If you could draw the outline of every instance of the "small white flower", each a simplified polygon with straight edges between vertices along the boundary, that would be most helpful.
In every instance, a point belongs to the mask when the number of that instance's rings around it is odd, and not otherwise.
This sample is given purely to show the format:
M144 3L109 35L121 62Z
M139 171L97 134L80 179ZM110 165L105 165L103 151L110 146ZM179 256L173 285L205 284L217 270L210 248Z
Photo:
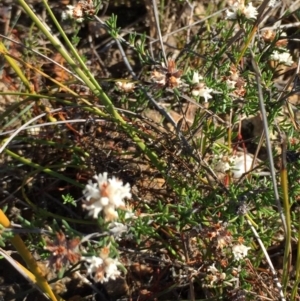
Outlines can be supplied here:
M218 271L216 267L215 268L215 263L214 263L208 267L207 270L207 271L213 273L211 274L216 274Z
M278 4L277 0L270 0L268 4L268 7L273 7L277 6L277 2Z
M119 263L117 259L107 258L105 259L104 260L104 270L106 275L103 280L107 282L110 278L111 279L115 280L116 278L116 277L120 276L121 272L118 270L117 266Z
M229 170L230 170L234 161L233 161L232 157L226 156L221 155L216 158L217 160L215 164L214 165L214 170L218 172L224 173Z
M27 133L32 136L38 136L41 130L41 128L39 127L31 127L27 129Z
M89 257L82 257L82 261L83 259L85 261L85 265L87 269L87 274L92 277L95 281L96 282L100 281L101 283L109 281L111 279L115 280L121 273L116 266L121 264L118 260L119 259L114 259L109 257L109 247L105 247L101 250L99 258L95 256Z
M119 237L124 233L128 231L128 227L125 225L121 223L115 222L113 222L108 225L109 232L116 238Z
M218 172L224 173L230 170L232 173L233 178L239 178L244 174L250 171L251 169L252 164L253 160L253 157L248 154L241 153L236 155L230 156L220 156L217 160L217 161L214 166L214 170Z
M127 210L125 214L125 218L124 216L125 220L128 219L136 217L135 216L135 215L131 210Z
M245 8L243 12L242 12L248 20L249 19L256 19L256 18L258 14L258 12L256 8L254 7L253 6L251 1Z
M214 90L207 87L204 82L200 82L204 79L203 78L197 71L193 71L192 84L193 84L192 88L191 93L193 96L198 97L199 96L204 98L206 103L208 100L209 99L213 97L209 94Z
M72 5L68 5L66 6L67 8L68 9L62 12L62 19L65 20L69 18L73 18L73 14L75 7Z
M86 262L84 263L87 269L87 273L90 275L94 274L99 268L99 267L103 265L103 259L99 257L93 256L91 257L82 257L82 261L83 260Z
M110 200L110 203L118 208L121 207L125 207L125 204L123 200L125 198L131 198L130 188L130 184L123 185L123 182L114 177L113 178L108 180L109 184L108 189L108 196Z
M239 3L237 2L235 2L230 8L225 11L226 15L226 19L233 20L237 18L237 12L239 8Z
M210 280L210 284L209 284L211 288L214 284L214 283L218 281L218 277L215 275L210 275L209 280Z
M94 175L93 179L94 178L97 181L99 186L100 186L106 183L108 180L107 176L108 174L109 173L105 172L102 174Z
M197 71L194 71L192 81L193 84L199 84L202 79L203 81L203 77L200 75L199 74Z
M204 101L207 102L209 101L207 100L212 98L212 95L210 94L213 90L213 89L206 87L205 84L202 83L195 87L193 89L191 92L193 96L197 97L198 96L202 97L206 100Z
M243 154L241 155L237 155L232 157L232 165L230 169L231 169L233 177L235 178L239 178L245 173L249 171L250 171L252 165L253 159L254 158L247 154Z
M87 201L92 200L99 200L101 196L100 197L100 192L97 183L92 183L91 179L90 181L89 179L88 183L85 188L83 192L84 195Z
M291 66L293 64L293 60L291 56L288 52L281 52L281 53L275 50L271 55L270 59L273 60L278 61L278 62L288 66Z
M257 10L254 6L253 8L252 2L248 2L250 3L246 6L244 4L244 0L239 0L233 4L230 8L226 10L226 19L230 19L233 20L237 18L238 14L244 15L247 19L256 19L256 18L258 14Z
M246 247L246 246L242 244L237 244L239 245L234 245L232 248L232 252L234 256L235 260L239 261L240 260L246 257L248 253L248 250L252 248L249 247Z
M88 204L90 203L83 204L83 207L87 210L89 211L89 215L92 215L94 219L98 218L99 213L103 210L103 206L101 205L100 201L95 201L95 202Z
M226 79L226 83L228 88L231 89L235 89L236 85L236 81L228 79Z

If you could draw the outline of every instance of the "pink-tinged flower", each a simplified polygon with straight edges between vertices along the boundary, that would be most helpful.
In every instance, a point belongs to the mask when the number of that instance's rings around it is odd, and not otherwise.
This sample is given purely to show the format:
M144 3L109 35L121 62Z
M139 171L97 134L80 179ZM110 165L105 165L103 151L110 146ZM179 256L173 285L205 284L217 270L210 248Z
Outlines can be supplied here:
M225 226L220 222L221 223L214 224L210 227L205 229L205 231L202 231L203 235L213 242L213 243L216 248L221 250L229 246L231 246L232 242L232 236L231 232L227 230Z
M96 13L96 8L94 4L93 0L80 0L75 6L71 5L67 5L67 10L62 13L62 18L64 19L71 18L77 21L77 22L81 22L83 21L85 17L91 17L95 15Z
M125 205L124 198L131 198L130 188L130 184L123 185L123 182L118 179L114 177L110 179L107 176L107 172L94 176L94 179L98 182L94 184L90 179L83 192L86 201L83 205L86 210L89 210L89 215L93 215L93 218L97 218L100 212L103 211L105 219L109 221L117 218L118 214L116 210L118 208L125 209Z
M62 19L66 19L70 18L71 19L75 19L78 23L83 22L84 18L83 17L83 11L81 5L77 4L76 7L72 5L67 5L67 10L62 12Z
M121 263L117 260L119 259L114 259L109 257L109 249L108 247L104 247L101 251L99 257L94 256L90 257L82 257L82 259L86 262L84 263L87 269L87 274L89 274L95 281L96 282L101 282L101 283L109 281L110 279L115 280L122 273L118 270L117 266Z
M117 265L120 264L118 260L117 259L107 258L104 261L104 266L105 276L103 280L103 281L107 282L109 279L113 279L114 281L119 275L120 277L121 272L118 270Z

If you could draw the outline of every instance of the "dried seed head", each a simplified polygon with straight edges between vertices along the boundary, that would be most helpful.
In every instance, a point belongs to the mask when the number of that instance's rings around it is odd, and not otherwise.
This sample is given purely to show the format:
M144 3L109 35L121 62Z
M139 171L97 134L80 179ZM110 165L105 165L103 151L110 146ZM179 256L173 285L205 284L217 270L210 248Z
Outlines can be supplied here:
M262 34L262 37L264 41L269 43L273 41L276 35L275 31L273 30L267 29L269 30L264 30Z
M61 231L56 233L56 239L52 242L48 241L45 249L51 252L52 254L49 260L49 265L55 267L57 271L63 267L67 267L70 263L74 264L78 262L81 256L78 250L79 242L80 244L80 239L76 238L69 240L67 240L63 232Z
M170 88L174 88L178 87L181 83L181 81L182 71L176 69L176 64L174 60L169 60L168 63L167 68L163 63L161 67L160 65L159 71L155 70L151 72L151 80L159 86L162 87Z

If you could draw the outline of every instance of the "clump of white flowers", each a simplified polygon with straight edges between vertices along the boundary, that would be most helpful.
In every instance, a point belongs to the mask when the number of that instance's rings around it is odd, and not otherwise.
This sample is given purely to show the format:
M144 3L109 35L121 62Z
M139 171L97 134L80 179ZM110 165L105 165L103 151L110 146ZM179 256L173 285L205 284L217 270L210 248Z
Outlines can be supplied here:
M226 274L222 272L219 272L217 268L215 267L215 263L214 263L207 268L207 272L209 272L209 275L207 276L209 283L210 281L209 287L211 287L217 282L223 282L225 280L226 276Z
M67 5L67 10L63 11L62 14L62 18L63 20L70 19L74 19L78 22L80 23L83 22L84 18L83 17L83 11L80 9L74 9L76 8L72 5Z
M283 64L289 66L291 66L293 64L293 60L292 57L289 52L285 51L284 52L280 52L276 50L274 51L273 51L270 57L271 60L278 61L278 63Z
M233 20L237 19L238 15L243 15L245 18L250 19L256 19L256 18L258 14L257 8L255 8L252 4L252 2L249 2L246 6L244 2L244 0L238 0L228 9L226 11L226 19L230 19Z
M239 154L231 156L222 156L218 157L215 165L214 166L214 170L218 172L224 173L230 170L232 173L233 178L240 178L242 175L251 170L251 168L253 161L253 157L247 154L241 153L243 154Z
M234 178L239 178L244 174L249 171L250 171L253 161L253 157L247 154L243 154L239 156L237 155L232 157L233 162L231 170Z
M234 256L235 260L239 261L240 260L245 258L248 254L248 250L252 248L246 246L242 244L237 244L232 247L232 252Z
M99 213L102 212L106 221L110 221L114 220L119 217L116 208L125 209L125 205L124 198L131 198L130 188L130 184L123 185L123 182L118 179L114 177L110 179L107 176L107 171L102 174L96 175L93 178L98 182L93 183L90 179L83 192L86 200L83 205L84 209L89 210L89 215L93 215L93 218L98 218Z
M75 6L71 5L67 5L67 10L62 12L62 19L68 19L68 18L76 20L78 22L83 22L86 17L90 17L94 16L97 12L99 4L100 3L94 3L94 1L92 0L80 0Z
M193 96L197 97L199 96L204 98L205 102L209 102L207 101L212 98L211 91L212 93L213 89L207 87L203 81L202 83L203 77L196 71L194 71L192 81L193 87L191 93Z
M83 259L85 261L85 265L87 269L87 274L93 278L95 282L101 282L101 283L109 281L110 279L115 280L119 275L120 277L121 272L119 271L117 266L121 263L116 259L109 257L109 247L105 247L101 250L99 258L95 256L89 257L82 257L82 261Z

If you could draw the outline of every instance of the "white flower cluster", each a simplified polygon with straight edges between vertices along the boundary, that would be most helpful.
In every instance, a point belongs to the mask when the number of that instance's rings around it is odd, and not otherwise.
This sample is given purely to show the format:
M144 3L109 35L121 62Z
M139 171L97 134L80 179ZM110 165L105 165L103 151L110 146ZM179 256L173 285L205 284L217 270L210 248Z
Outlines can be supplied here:
M73 19L77 21L78 22L83 22L86 17L91 17L95 15L96 13L96 7L93 0L80 0L75 6L71 5L67 5L67 10L62 13L62 19Z
M91 211L88 213L94 217L92 218L98 218L99 213L103 210L105 220L110 221L118 218L117 208L121 208L125 209L125 205L124 198L131 198L130 188L130 184L123 185L123 182L114 177L112 179L108 179L107 172L102 173L104 174L95 175L94 178L98 183L93 183L90 179L83 192L86 201L83 205L85 209Z
M62 12L62 19L64 20L69 19L73 19L73 18L78 22L80 23L84 21L83 13L82 9L75 7L72 5L67 5L67 10Z
M218 271L219 270L215 267L215 263L214 263L207 268L207 272L210 272L209 278L210 284L209 286L211 287L213 286L215 282L220 281L224 281L226 277L226 275L223 271L222 273Z
M85 261L85 265L87 269L87 274L91 276L94 280L96 282L102 282L100 283L106 282L111 279L114 280L121 274L117 267L121 263L117 260L119 259L114 259L109 257L109 249L110 248L106 247L101 250L100 257L93 256L91 257L82 257L82 261L83 259Z
M283 64L289 66L291 66L293 64L293 60L289 52L285 51L283 52L279 52L275 50L271 55L270 58L272 60L278 61L278 63Z
M259 166L262 162L262 161L256 158L255 160L251 154L247 154L242 151L238 151L235 155L227 156L218 156L213 163L213 167L214 171L218 172L223 174L230 170L233 178L238 179L242 177L245 174L255 169L255 175L260 176L270 176L270 172L262 170Z
M218 158L214 168L216 171L224 173L229 170L232 172L232 176L235 178L239 178L245 173L249 171L250 171L252 165L253 159L254 158L247 154L242 153L244 154L239 155L229 156L222 156Z
M193 96L197 97L199 96L204 98L205 102L207 102L209 101L207 100L212 98L212 95L210 93L214 90L210 88L209 88L202 82L203 78L197 71L194 71L192 80L193 88L191 92Z
M235 260L239 261L240 260L244 258L248 255L248 250L252 248L246 246L242 244L237 244L232 247L232 252L234 256Z
M247 154L242 154L241 156L237 156L237 155L232 158L233 160L232 173L234 178L240 178L242 175L250 170L253 162L253 157Z
M230 19L233 20L237 19L238 15L243 15L248 19L256 19L256 18L258 14L257 8L253 7L252 2L249 2L245 7L244 0L238 0L228 9L226 11L226 19Z

